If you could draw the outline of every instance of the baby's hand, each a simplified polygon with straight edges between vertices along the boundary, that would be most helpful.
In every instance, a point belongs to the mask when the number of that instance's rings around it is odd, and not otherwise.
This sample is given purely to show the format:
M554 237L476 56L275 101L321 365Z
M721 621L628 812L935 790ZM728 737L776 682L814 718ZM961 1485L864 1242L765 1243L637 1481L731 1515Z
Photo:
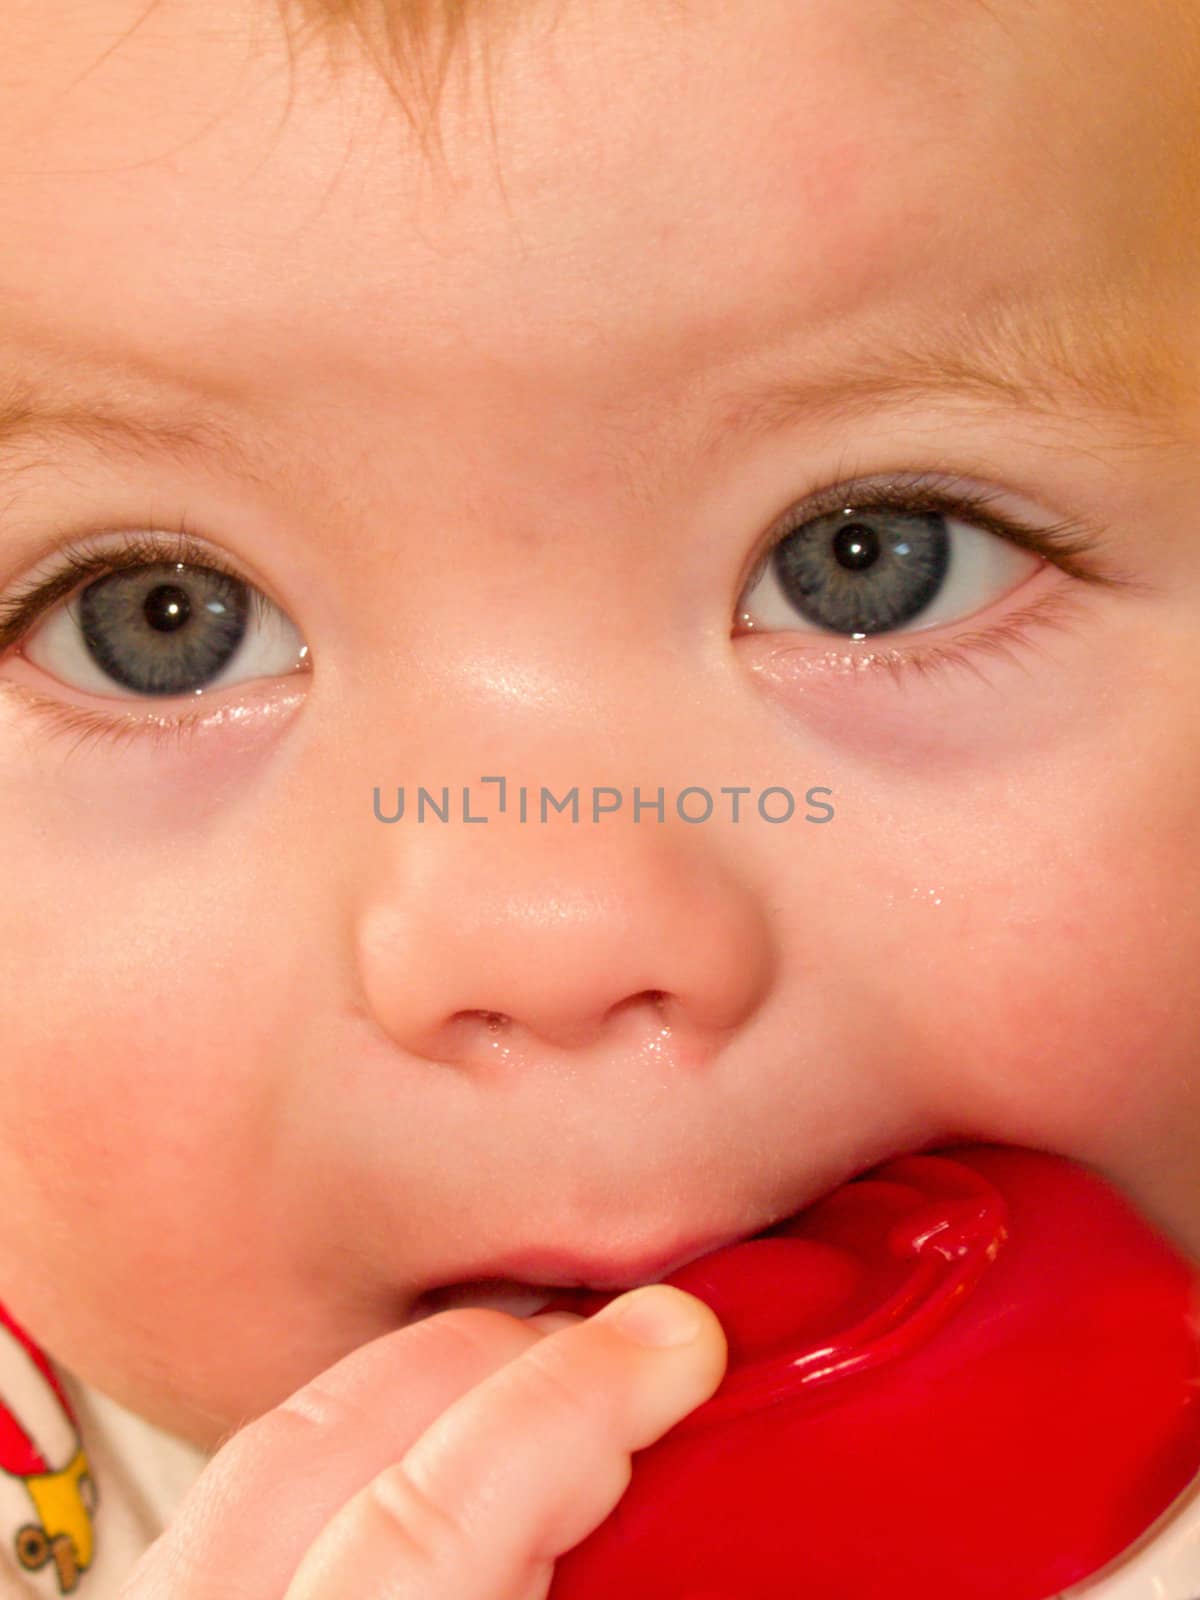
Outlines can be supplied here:
M522 1320L499 1311L463 1308L442 1312L357 1349L222 1445L185 1499L174 1522L142 1558L121 1590L122 1600L391 1600L543 1600L558 1557L586 1537L613 1509L630 1481L632 1452L650 1444L714 1392L724 1373L728 1350L718 1319L700 1300L670 1286L625 1295L588 1320L558 1315ZM673 1347L636 1342L619 1318L631 1305L664 1306L692 1315L692 1335Z

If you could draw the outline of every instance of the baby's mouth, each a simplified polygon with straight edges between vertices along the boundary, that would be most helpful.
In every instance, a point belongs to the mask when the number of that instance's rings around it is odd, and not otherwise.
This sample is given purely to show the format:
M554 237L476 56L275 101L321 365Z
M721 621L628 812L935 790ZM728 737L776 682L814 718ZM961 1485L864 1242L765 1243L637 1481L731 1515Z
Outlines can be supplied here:
M530 1317L548 1307L590 1314L617 1293L669 1279L675 1273L714 1254L752 1241L790 1234L805 1213L833 1192L905 1153L916 1156L959 1141L942 1132L913 1147L897 1145L894 1149L876 1152L872 1158L823 1187L812 1186L791 1196L793 1208L760 1215L757 1225L702 1233L664 1230L656 1245L634 1254L581 1254L561 1248L527 1247L501 1258L479 1259L466 1265L463 1279L431 1286L413 1301L406 1321L417 1322L444 1310L468 1308L496 1309L518 1317Z
M443 1311L465 1307L499 1310L513 1316L523 1318L534 1315L552 1302L580 1292L537 1285L523 1284L514 1280L493 1278L444 1286L427 1291L414 1302L409 1321L416 1322Z
M759 1230L679 1240L667 1248L626 1261L577 1258L557 1252L532 1252L501 1263L487 1275L433 1287L418 1296L408 1319L415 1322L445 1310L470 1307L500 1310L516 1317L531 1317L551 1305L555 1311L573 1310L586 1315L616 1293L667 1279L674 1272L717 1251L783 1231L798 1218L798 1212Z
M504 1263L513 1276L494 1274L435 1287L423 1292L414 1303L409 1320L418 1321L442 1311L467 1307L499 1310L518 1317L531 1317L552 1304L556 1310L576 1309L581 1313L595 1309L599 1300L621 1291L664 1280L671 1271L722 1246L740 1242L758 1234L725 1235L716 1240L707 1240L623 1266L615 1262L601 1263L539 1255L525 1258L519 1263Z

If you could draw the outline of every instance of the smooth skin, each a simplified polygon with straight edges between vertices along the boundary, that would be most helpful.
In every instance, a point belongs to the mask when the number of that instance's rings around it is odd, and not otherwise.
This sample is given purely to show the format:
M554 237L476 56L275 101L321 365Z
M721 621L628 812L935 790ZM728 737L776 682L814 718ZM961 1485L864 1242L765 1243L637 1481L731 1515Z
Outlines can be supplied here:
M381 1600L374 1536L444 1563L432 1594L536 1592L555 1544L605 1512L637 1443L671 1422L641 1386L659 1362L675 1417L718 1381L719 1331L689 1356L620 1357L595 1329L527 1330L537 1291L473 1318L470 1347L439 1324L486 1277L639 1281L780 1220L891 1155L971 1139L1030 1145L1088 1163L1200 1258L1200 144L1200 21L1192 0L993 0L529 1L485 64L478 29L449 73L432 154L363 56L287 40L267 0L15 0L0 19L0 330L5 398L36 382L91 420L0 448L0 620L71 543L116 551L127 532L192 530L308 647L302 665L261 649L219 689L152 702L86 682L62 605L0 651L0 1299L57 1362L137 1414L218 1456L164 1548L191 1550L195 1593L265 1600L295 1582ZM1077 555L1045 560L983 526L956 535L972 583L930 626L854 640L781 613L751 583L772 540L818 496L927 477L976 489L992 515L1076 531ZM631 817L633 788L789 788L794 821ZM562 792L616 786L626 807L602 823L499 815L482 775ZM382 1367L360 1413L314 1426L276 1408L366 1350ZM376 821L371 790L472 787L489 824ZM210 1533L258 1508L257 1460L298 1438L260 1544ZM417 1448L438 1512L398 1483L342 1518L338 1506ZM171 416L172 435L131 438L95 420L105 404ZM831 790L835 819L807 824L809 787ZM528 1475L511 1504L495 1441ZM1030 348L1018 371L1000 353L1019 326Z

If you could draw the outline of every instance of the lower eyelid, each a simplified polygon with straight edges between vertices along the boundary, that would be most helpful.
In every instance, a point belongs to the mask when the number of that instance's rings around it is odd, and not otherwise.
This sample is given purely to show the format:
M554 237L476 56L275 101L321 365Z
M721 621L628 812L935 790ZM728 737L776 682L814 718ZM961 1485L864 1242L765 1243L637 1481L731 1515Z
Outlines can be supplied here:
M959 624L954 631L929 630L931 638L921 631L880 634L862 641L846 639L832 642L829 635L811 632L769 633L748 630L734 637L753 641L750 669L781 686L799 686L807 681L885 673L894 681L915 676L924 680L951 666L965 668L981 679L987 659L1015 659L1014 651L1026 646L1035 649L1032 639L1042 628L1066 629L1086 614L1087 598L1074 583L1060 581L1042 591L1022 609L1006 613L989 626L970 628Z
M74 748L89 741L122 745L146 740L156 747L186 747L194 739L216 731L228 738L230 728L252 733L296 708L307 694L304 683L283 694L279 685L311 677L311 662L283 678L250 680L230 687L223 696L216 690L203 697L201 705L184 701L177 714L148 710L146 701L131 700L140 709L121 712L83 704L52 695L25 680L0 678L0 695L11 697L14 706L38 719L54 735L76 735Z

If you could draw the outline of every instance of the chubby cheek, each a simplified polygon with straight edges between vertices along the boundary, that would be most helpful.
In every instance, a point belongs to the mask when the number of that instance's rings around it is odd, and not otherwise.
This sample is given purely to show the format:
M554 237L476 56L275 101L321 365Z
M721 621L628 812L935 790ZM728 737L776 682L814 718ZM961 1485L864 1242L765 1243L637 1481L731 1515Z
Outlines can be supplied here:
M194 1420L160 1410L164 1398L197 1381L194 1393L231 1391L236 1379L220 1370L230 1321L251 1337L269 1295L260 1272L277 1206L273 1204L271 1035L277 1018L264 1014L263 995L294 1006L285 972L272 983L270 941L262 939L261 896L218 846L163 840L161 847L128 833L47 827L34 842L0 820L0 872L15 906L0 935L0 1078L6 1122L0 1148L0 1298L58 1360L115 1397L180 1430Z
M1200 863L1196 825L1200 771L1177 789L1112 773L1081 787L1074 776L983 799L976 814L929 812L911 838L902 872L891 869L892 910L875 955L886 973L877 1013L888 1018L893 1070L940 1122L973 1136L1044 1148L1092 1164L1184 1248L1200 1258ZM1089 771L1106 773L1099 758Z
M993 919L973 921L968 937L939 948L946 1032L958 1047L943 1059L943 1082L962 1091L1026 1143L1043 1143L1134 1177L1138 1158L1150 1163L1175 1130L1193 1140L1200 1131L1200 1051L1194 1013L1181 999L1193 990L1200 953L1200 925L1176 895L1200 892L1197 870L1144 837L1110 856L1098 839L1093 853L1080 849L1039 855L1028 840L1012 849L1007 881L992 886ZM1200 1229L1200 1191L1191 1225Z

